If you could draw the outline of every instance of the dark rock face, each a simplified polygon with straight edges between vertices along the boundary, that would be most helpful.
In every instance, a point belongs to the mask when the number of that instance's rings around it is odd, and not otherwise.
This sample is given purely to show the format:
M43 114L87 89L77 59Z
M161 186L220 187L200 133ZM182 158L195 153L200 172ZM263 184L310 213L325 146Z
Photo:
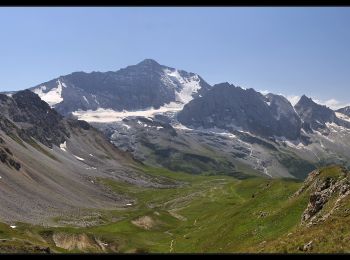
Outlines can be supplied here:
M6 165L15 169L18 171L21 167L21 164L18 162L13 158L13 153L8 149L10 148L4 147L0 147L0 162L1 162Z
M211 128L215 127L230 130L237 128L257 134L264 137L281 136L285 136L286 138L295 139L299 137L301 124L300 119L287 99L281 96L270 94L265 96L251 89L245 90L239 87L236 87L227 83L222 83L215 86L201 97L193 100L185 105L184 109L178 114L178 120L183 124L192 127L196 127Z
M282 96L271 94L266 95L270 103L270 111L275 119L277 120L275 130L277 136L284 136L291 139L295 139L300 136L301 122L299 117L288 100Z
M69 119L67 120L69 124L71 127L80 128L86 130L87 130L91 129L91 125L85 121L81 120Z
M53 143L58 146L70 135L64 124L63 117L54 110L50 108L48 104L41 100L39 96L28 90L23 91L19 91L11 97L4 95L0 95L0 108L1 110L0 115L2 119L0 124L0 128L7 134L11 133L16 134L24 140L30 142L32 137L50 148L52 148Z
M77 110L95 110L99 108L108 108L120 111L123 110L132 110L143 109L152 107L157 108L165 104L176 100L176 92L180 92L183 87L183 82L181 82L175 77L169 76L169 73L174 72L175 69L158 64L155 60L147 59L135 65L126 67L117 71L84 73L86 72L77 72L64 76L58 78L31 88L32 92L45 86L43 92L46 93L60 86L63 101L53 106L57 111L64 115ZM194 95L200 95L211 87L204 80L195 74L179 70L176 70L179 75L186 81L198 81L201 87Z
M21 170L21 165L13 156L13 154L9 148L4 145L6 145L4 139L3 140L0 136L0 162L1 162L6 165L19 171L20 168Z
M299 101L295 106L295 109L299 115L303 123L302 124L303 129L308 132L312 132L312 129L317 130L326 128L325 123L329 122L329 123L337 121L336 117L335 112L329 108L325 106L320 105L316 103L310 98L303 95Z

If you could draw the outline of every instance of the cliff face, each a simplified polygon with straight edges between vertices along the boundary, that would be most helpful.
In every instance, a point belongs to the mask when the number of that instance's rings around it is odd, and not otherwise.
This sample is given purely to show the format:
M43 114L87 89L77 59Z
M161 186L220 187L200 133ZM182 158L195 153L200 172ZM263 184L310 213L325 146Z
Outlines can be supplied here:
M188 103L178 115L178 120L183 124L187 126L194 127L211 128L215 127L229 130L240 129L250 132L263 137L283 136L290 139L297 139L300 135L301 122L289 101L281 96L270 94L265 96L251 89L245 90L239 87L236 87L227 83L222 83L215 86L200 98L197 98Z

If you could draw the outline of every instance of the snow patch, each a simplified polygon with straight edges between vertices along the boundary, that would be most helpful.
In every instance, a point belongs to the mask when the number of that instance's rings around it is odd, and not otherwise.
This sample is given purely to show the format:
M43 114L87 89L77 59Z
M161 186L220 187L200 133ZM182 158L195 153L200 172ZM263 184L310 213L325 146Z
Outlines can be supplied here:
M85 96L83 96L83 98L88 105L89 103L89 102Z
M126 129L130 129L131 127L130 126L126 124L122 124Z
M78 117L79 120L84 120L88 122L97 122L101 123L116 122L122 121L124 118L132 116L134 117L138 116L145 117L153 117L157 114L160 114L170 112L175 113L179 111L183 108L183 104L180 104L175 102L171 102L163 106L158 109L150 108L145 110L127 111L126 110L122 111L117 111L110 109L106 109L100 108L96 110L88 110L86 111L80 110L72 112L74 116Z
M85 161L86 160L82 158L75 155L74 156L75 158L81 161Z
M344 114L339 112L335 112L337 118L342 119L342 120L350 122L350 117Z
M176 91L176 101L186 104L187 103L193 99L192 94L197 93L200 88L201 88L200 83L200 79L198 75L194 74L195 75L188 77L182 77L177 69L172 70L168 69L163 70L167 76L171 79L175 79L182 87L181 91ZM173 81L171 85L176 85Z
M43 92L47 89L44 85L37 88L32 91L37 94L40 98L51 106L53 106L63 101L62 94L62 88L63 86L60 80L56 80L58 84L56 88L53 88L47 92Z
M293 140L288 140L288 139L284 137L280 137L274 136L275 140L283 143L290 147L298 149L302 149L306 147L305 146L302 142L299 141L301 140L291 141Z
M189 128L184 125L180 123L176 123L178 124L174 124L173 127L173 128L183 130L188 130L192 131L194 129Z
M264 171L264 174L267 175L272 178L272 177L269 173L267 168L265 167L263 167Z
M93 97L96 104L100 105L99 101L97 100L96 95L92 95L92 97Z
M64 143L60 144L60 149L66 152L67 152L66 148L67 150L66 142L66 140Z

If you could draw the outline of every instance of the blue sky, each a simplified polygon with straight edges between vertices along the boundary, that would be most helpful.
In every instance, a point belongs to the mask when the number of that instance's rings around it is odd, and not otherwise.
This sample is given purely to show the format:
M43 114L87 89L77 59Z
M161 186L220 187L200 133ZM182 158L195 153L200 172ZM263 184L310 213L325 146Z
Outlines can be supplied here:
M227 82L247 88L251 87L257 90L265 90L290 96L306 94L324 103L341 105L350 103L350 21L350 8L310 8L224 7L186 7L169 8L159 7L138 8L126 7L46 8L42 7L20 8L9 8L1 7L0 15L0 91L24 89L75 71L103 71L114 70L137 63L146 58L153 58L162 64L198 73L211 84Z

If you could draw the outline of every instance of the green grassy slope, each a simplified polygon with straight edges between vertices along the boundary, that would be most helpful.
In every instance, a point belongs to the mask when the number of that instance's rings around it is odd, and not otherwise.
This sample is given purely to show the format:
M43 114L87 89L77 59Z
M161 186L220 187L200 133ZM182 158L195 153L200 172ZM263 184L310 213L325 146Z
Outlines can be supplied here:
M306 243L312 238L316 237L321 240L316 249L320 251L337 251L349 249L348 236L350 228L342 226L349 216L337 215L322 226L314 226L310 228L304 228L300 226L301 216L309 201L309 192L304 192L297 196L291 197L303 184L299 181L286 179L267 179L256 177L241 180L226 176L196 176L147 167L143 170L151 175L161 175L184 182L183 187L168 189L141 188L108 179L99 179L99 182L107 186L116 192L125 194L135 199L135 203L119 210L98 212L99 224L86 227L77 228L73 226L53 227L30 226L26 224L17 223L17 228L13 229L4 224L0 226L0 239L13 239L0 242L0 251L5 252L10 249L4 244L31 242L42 247L50 247L52 252L94 252L98 251L111 252L162 252L166 253L191 252L298 252L298 247ZM54 234L59 234L61 242L68 250L57 247L53 238ZM325 173L332 175L337 170L331 169ZM18 245L18 251L23 251L23 246ZM61 219L56 219L58 224Z

